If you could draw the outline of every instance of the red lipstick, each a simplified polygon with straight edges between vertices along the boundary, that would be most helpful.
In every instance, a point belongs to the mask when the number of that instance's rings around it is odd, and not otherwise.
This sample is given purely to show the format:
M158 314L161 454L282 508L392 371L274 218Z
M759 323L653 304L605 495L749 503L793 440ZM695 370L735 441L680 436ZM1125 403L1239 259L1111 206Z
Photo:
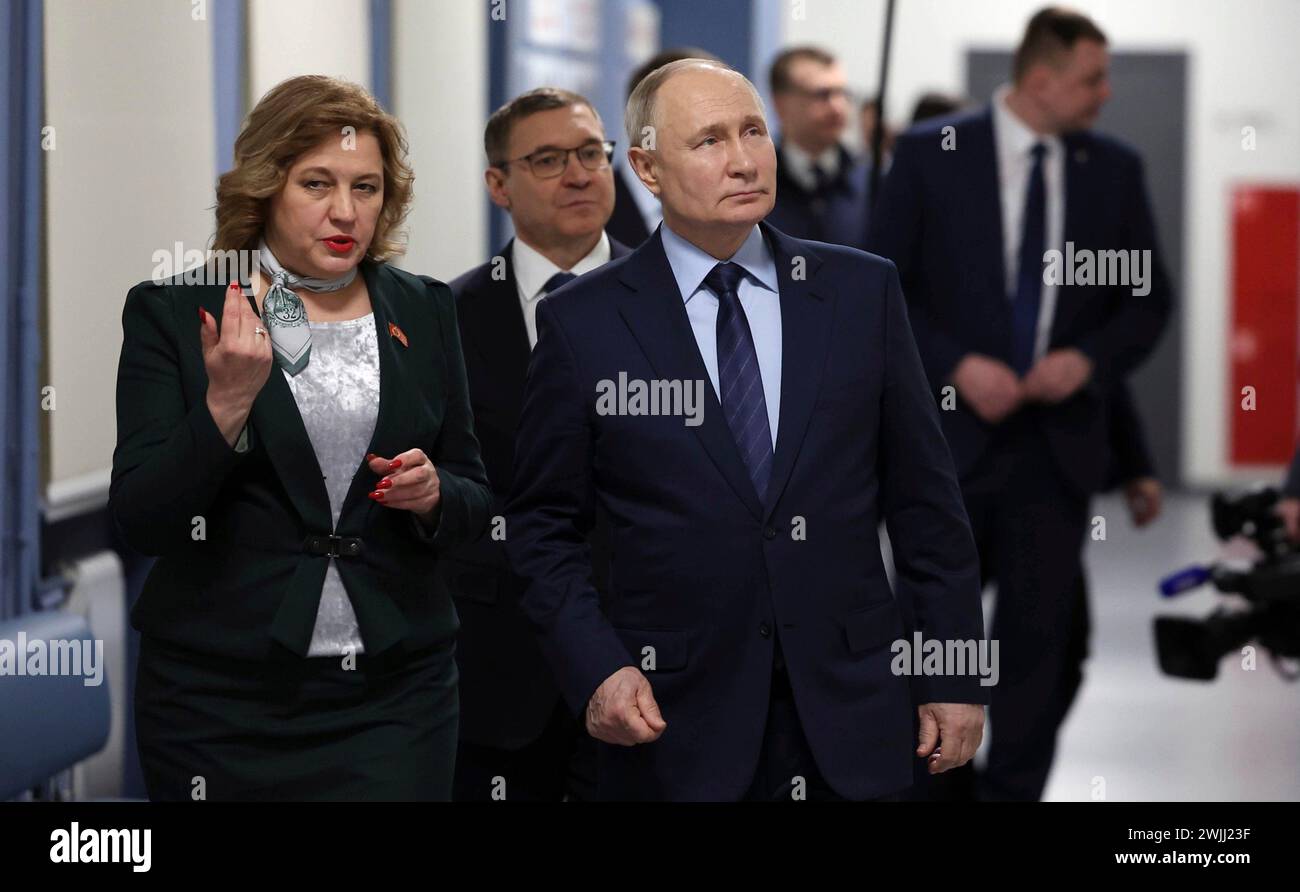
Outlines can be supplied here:
M346 253L352 250L356 243L354 238L339 235L327 238L322 240L327 247L332 251L336 253Z

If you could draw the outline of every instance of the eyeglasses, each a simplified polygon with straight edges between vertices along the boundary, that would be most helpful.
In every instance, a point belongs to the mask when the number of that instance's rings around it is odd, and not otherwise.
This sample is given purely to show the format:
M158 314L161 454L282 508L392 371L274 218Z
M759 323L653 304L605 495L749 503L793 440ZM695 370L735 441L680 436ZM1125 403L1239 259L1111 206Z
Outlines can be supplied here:
M856 100L857 96L853 90L845 87L831 87L816 89L810 89L795 85L787 88L792 92L814 102L820 103L842 98L852 103Z
M508 164L522 161L527 163L533 175L541 180L560 176L567 167L569 153L575 153L584 169L595 171L608 167L612 160L616 141L587 142L575 148L567 149L547 148L541 149L519 158L499 162L493 166L504 169Z

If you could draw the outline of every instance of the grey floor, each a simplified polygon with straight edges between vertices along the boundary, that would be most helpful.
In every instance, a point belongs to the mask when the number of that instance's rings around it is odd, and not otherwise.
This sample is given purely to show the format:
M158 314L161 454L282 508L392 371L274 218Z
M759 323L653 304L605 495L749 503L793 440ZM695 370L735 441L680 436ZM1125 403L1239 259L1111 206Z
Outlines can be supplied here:
M1133 529L1121 500L1111 496L1096 501L1093 511L1107 519L1106 541L1090 541L1085 555L1091 584L1093 631L1084 687L1061 733L1056 763L1044 798L1057 801L1300 800L1300 684L1282 681L1262 648L1254 671L1243 670L1240 657L1224 657L1215 682L1185 681L1164 676L1157 666L1152 621L1159 614L1202 616L1226 599L1207 587L1169 602L1158 597L1155 586L1161 576L1189 563L1208 562L1224 551L1209 527L1208 499L1184 494L1168 497L1162 517L1144 531Z

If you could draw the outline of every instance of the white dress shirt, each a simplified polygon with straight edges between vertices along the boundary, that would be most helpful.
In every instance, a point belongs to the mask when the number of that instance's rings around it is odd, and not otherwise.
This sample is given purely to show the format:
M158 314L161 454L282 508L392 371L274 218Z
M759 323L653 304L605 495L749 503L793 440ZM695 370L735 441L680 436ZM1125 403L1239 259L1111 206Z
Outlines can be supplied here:
M788 174L808 192L812 192L816 189L817 179L813 171L814 165L820 167L825 173L828 179L833 179L838 175L841 158L838 145L832 145L815 158L803 149L791 142L782 142L781 151Z
M1001 201L1006 289L1008 300L1014 300L1019 266L1019 253L1028 180L1032 167L1032 147L1036 141L1046 146L1043 161L1046 207L1045 250L1063 250L1064 213L1065 209L1064 146L1059 136L1038 135L1006 106L1006 98L1011 88L1004 84L993 94L992 113ZM1056 285L1044 283L1042 287L1033 359L1040 359L1047 350L1058 290Z
M536 314L538 304L545 295L542 290L551 277L562 270L547 258L516 236L513 242L512 265L516 280L518 294L531 348L537 344ZM609 261L611 252L608 236L602 231L600 239L591 251L568 271L579 276L595 269Z
M778 280L775 262L759 228L756 224L747 239L729 260L741 266L747 274L737 287L739 301L743 309L754 341L774 449L778 433L782 364L782 327ZM719 299L704 283L705 278L720 261L673 232L665 222L660 229L664 250L686 308L694 337L715 393L720 395L717 349L717 317Z

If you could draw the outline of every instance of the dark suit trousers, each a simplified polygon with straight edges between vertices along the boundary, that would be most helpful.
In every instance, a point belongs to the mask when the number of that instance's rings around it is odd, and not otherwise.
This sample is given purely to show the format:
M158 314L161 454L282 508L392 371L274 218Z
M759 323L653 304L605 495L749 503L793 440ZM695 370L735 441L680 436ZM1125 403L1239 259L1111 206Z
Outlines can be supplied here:
M596 797L595 741L589 736L561 699L557 703L550 719L538 738L518 750L507 750L460 740L458 749L454 786L454 801L490 801L498 788L506 801L593 801Z
M773 676L766 727L754 779L743 801L793 802L797 784L805 801L847 801L829 786L818 769L801 726L778 638L776 642ZM895 801L901 797L894 793L874 801Z
M918 798L945 800L963 799L1035 801L1041 798L1055 753L1057 733L1079 689L1087 649L1088 613L1081 550L1089 528L1089 500L1066 484L1033 417L1023 411L1003 424L996 441L961 485L979 552L983 582L996 586L991 637L999 642L1000 679L993 689L989 715L988 763L978 774L971 763L932 778L918 763Z

